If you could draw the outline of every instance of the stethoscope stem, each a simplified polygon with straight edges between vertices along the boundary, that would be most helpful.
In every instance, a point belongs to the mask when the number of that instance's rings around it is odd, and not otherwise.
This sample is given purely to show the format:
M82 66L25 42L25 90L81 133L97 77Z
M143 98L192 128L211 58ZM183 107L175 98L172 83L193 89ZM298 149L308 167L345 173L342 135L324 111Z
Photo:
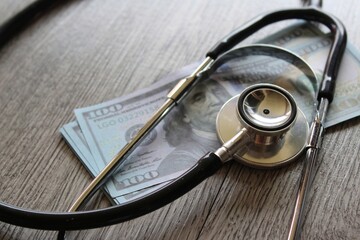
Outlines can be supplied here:
M312 184L313 173L315 168L315 163L318 151L319 149L311 148L306 151L306 157L301 175L300 184L298 191L295 205L292 218L289 232L288 236L288 240L295 240L300 238L303 217L307 200L307 196Z
M296 200L289 231L287 240L295 240L300 239L303 218L306 206L307 196L311 188L312 183L314 178L316 168L318 165L316 161L318 152L321 147L321 145L325 129L323 123L328 109L329 101L325 98L321 98L318 109L317 109L311 128L303 169L301 174L299 186Z
M191 75L181 80L169 93L165 102L152 116L129 142L119 151L105 167L92 181L80 195L72 205L67 212L74 212L78 210L80 206L88 200L109 178L124 162L126 158L135 148L141 141L163 118L176 104L181 98L185 96L188 91L194 84L196 80L198 74L206 69L214 60L209 57L207 57Z

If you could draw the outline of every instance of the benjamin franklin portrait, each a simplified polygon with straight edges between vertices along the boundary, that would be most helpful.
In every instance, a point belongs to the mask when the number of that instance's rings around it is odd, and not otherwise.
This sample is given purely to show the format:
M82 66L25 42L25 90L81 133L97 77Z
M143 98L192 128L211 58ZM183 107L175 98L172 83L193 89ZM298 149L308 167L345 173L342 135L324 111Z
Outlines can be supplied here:
M225 89L225 88L216 81L211 79L207 79L199 83L186 97L178 106L165 117L164 129L166 133L165 136L168 143L176 149L163 160L158 169L159 174L167 172L175 172L187 169L195 164L197 160L210 151L216 150L221 145L216 134L216 116L223 104L230 98L230 94Z

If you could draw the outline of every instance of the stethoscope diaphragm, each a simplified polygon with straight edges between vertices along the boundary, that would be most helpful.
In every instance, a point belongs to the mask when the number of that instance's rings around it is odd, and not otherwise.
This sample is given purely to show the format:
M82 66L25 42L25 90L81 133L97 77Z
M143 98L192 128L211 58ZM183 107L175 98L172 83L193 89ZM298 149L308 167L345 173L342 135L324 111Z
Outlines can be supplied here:
M282 88L272 84L257 84L247 88L240 94L233 97L225 103L219 112L216 121L217 133L221 142L225 143L243 129L246 129L251 139L244 149L239 150L233 157L234 159L252 167L263 168L268 168L281 166L295 160L305 148L309 132L309 127L304 114L296 105L294 100L290 94Z

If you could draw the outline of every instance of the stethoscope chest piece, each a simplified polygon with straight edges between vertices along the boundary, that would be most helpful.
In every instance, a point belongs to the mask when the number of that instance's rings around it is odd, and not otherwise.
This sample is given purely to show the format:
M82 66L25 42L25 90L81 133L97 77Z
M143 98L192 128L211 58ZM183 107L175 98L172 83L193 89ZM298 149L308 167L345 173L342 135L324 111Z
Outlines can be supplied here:
M263 168L277 167L288 163L295 159L305 148L309 132L309 127L305 116L297 106L292 96L284 89L275 85L269 84L257 84L247 88L240 94L235 96L226 102L218 114L216 124L218 136L221 142L225 143L243 129L245 128L251 140L244 149L240 149L233 157L234 159L252 167Z

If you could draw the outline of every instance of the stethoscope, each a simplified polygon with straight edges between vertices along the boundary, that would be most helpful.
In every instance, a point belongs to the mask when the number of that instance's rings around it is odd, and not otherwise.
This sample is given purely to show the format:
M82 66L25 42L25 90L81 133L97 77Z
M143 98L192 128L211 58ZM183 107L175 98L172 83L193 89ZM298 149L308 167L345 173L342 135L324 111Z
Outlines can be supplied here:
M76 230L101 227L126 221L151 212L175 200L189 191L205 179L211 176L228 161L234 159L251 166L266 168L279 166L289 163L305 151L306 156L289 233L288 239L294 239L300 235L301 219L307 194L311 184L316 157L321 145L324 129L323 124L328 107L334 97L335 83L340 63L346 44L346 32L344 26L338 19L319 10L310 8L277 11L259 16L233 32L220 41L206 54L206 58L192 74L178 83L169 93L165 102L137 134L113 159L92 182L71 207L68 213L55 213L34 211L20 208L4 203L0 203L0 220L7 223L29 228L49 230ZM121 166L124 160L141 141L191 90L200 81L220 67L226 59L235 55L240 58L256 54L272 56L293 64L307 77L312 86L316 85L316 77L311 67L298 56L284 49L266 45L252 45L231 50L235 45L260 29L272 23L288 19L300 19L322 23L329 28L333 36L333 40L327 60L322 80L318 87L316 108L310 129L303 113L297 106L293 96L282 87L269 83L253 85L247 88L224 104L217 118L217 130L219 138L223 144L220 148L203 156L195 165L178 178L153 193L122 205L110 207L105 209L75 212L95 191L99 189L112 173ZM16 19L5 27L11 28L11 24L18 23Z

